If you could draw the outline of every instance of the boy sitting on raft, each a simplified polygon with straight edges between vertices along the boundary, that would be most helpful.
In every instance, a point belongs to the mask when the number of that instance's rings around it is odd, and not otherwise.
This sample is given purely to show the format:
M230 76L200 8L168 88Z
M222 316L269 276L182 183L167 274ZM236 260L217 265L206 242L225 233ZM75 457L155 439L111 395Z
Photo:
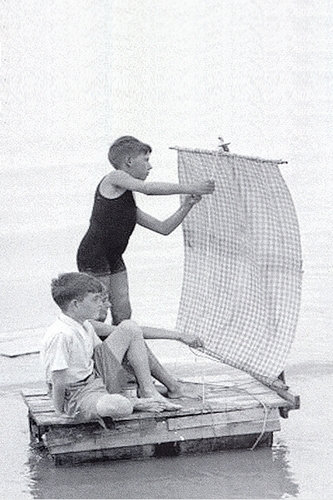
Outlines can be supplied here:
M53 402L57 413L62 416L79 417L86 420L107 417L121 417L128 416L135 410L160 412L164 410L170 411L180 409L180 405L174 404L160 394L155 387L152 380L146 347L140 327L131 320L123 321L103 343L88 320L98 318L103 305L103 287L100 281L94 277L86 274L73 272L60 275L57 279L52 280L51 289L52 297L61 310L60 316L47 331L42 341L41 356ZM126 397L119 393L122 389L122 364L125 354L134 371L139 387L139 397ZM106 367L105 375L109 376L107 391L101 375L95 370L93 357L97 354L102 361L101 368Z
M185 398L198 399L201 397L196 386L188 382L182 381L176 378L168 371L162 365L151 350L146 344L151 375L158 381L166 387L160 388L167 397L171 399ZM103 305L100 311L98 319L89 320L100 339L104 340L111 335L118 328L108 323L107 318L110 307L108 292L104 284L103 285L102 302ZM202 342L196 335L187 336L185 339L179 337L175 331L164 330L150 327L141 327L144 339L163 339L176 340L182 342L191 347L196 348L204 346ZM135 376L133 380L133 371L128 363L127 358L123 364L125 368L124 374L131 381L136 383ZM101 362L98 351L94 358L96 368L98 370ZM107 381L103 381L108 386Z

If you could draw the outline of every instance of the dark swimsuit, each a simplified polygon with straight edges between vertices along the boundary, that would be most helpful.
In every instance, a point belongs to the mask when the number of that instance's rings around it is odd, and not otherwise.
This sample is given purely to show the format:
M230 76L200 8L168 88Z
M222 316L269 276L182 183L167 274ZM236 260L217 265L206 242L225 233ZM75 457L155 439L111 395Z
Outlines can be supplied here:
M80 272L85 272L100 276L110 274L114 274L126 270L122 257L136 224L136 205L132 192L127 190L119 198L109 199L100 194L100 183L95 191L94 203L89 227L79 246L77 253L77 265Z

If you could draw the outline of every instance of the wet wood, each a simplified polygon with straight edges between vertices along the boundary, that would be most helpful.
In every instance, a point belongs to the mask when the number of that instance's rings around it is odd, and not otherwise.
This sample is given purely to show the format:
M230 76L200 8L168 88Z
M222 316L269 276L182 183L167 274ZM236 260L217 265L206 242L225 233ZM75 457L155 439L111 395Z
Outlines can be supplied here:
M202 400L181 399L182 408L174 412L164 412L157 414L146 412L136 412L127 418L104 419L104 427L98 422L85 422L60 418L56 415L52 402L45 391L30 389L23 390L23 396L28 408L29 424L32 441L45 447L53 458L56 464L96 460L112 460L184 454L236 448L250 448L255 444L259 446L271 446L274 432L281 429L279 414L281 408L288 410L295 408L295 400L284 398L249 375L236 369L215 364L206 375L204 385L199 387L203 396Z

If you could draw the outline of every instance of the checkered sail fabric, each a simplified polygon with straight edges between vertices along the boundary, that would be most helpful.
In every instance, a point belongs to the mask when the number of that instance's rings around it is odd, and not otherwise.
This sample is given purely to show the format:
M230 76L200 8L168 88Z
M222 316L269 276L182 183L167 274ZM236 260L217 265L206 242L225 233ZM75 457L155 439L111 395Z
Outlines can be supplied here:
M189 183L208 178L215 178L216 188L214 194L205 196L192 210L183 223L185 255L183 284L176 329L182 334L196 332L204 342L204 352L230 365L243 370L269 384L273 383L283 369L294 338L300 305L301 289L301 249L298 223L292 199L280 172L278 162L218 152L175 148L178 152L179 182Z

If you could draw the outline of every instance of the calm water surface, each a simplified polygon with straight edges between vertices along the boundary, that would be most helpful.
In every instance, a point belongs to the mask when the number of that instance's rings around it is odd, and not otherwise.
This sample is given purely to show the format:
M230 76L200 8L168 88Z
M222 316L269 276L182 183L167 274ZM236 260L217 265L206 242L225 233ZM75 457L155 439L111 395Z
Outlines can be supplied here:
M19 393L22 387L39 387L43 385L43 375L36 354L12 359L0 357L2 380L0 388L1 406L0 405L3 466L0 473L3 498L289 498L332 498L333 490L331 478L333 447L330 404L333 380L331 317L332 288L329 273L329 263L331 252L330 210L324 196L317 196L323 190L320 182L300 187L297 183L298 174L288 173L302 228L304 262L303 301L297 336L286 370L288 382L294 392L301 395L301 409L290 413L289 420L282 420L282 431L275 433L273 449L266 450L240 451L178 458L172 457L140 462L128 462L93 464L67 468L55 468L48 457L30 447L26 408ZM62 269L74 269L73 251L84 227L72 225L69 218L69 227L60 227L54 230L43 227L39 230L7 234L6 238L17 252L11 255L11 265L24 265L26 280L11 276L10 270L3 264L2 287L5 327L2 342L11 336L23 334L21 328L42 326L48 319L53 320L56 311L48 295L49 277ZM142 324L174 326L179 298L182 274L182 236L180 231L166 239L137 229L127 253L127 263L130 271L132 299L136 319ZM171 348L167 343L162 359L173 371L177 365L177 344ZM33 271L36 258L44 263L35 275ZM51 245L55 236L60 245ZM79 167L72 165L72 172ZM29 175L39 175L31 171Z

